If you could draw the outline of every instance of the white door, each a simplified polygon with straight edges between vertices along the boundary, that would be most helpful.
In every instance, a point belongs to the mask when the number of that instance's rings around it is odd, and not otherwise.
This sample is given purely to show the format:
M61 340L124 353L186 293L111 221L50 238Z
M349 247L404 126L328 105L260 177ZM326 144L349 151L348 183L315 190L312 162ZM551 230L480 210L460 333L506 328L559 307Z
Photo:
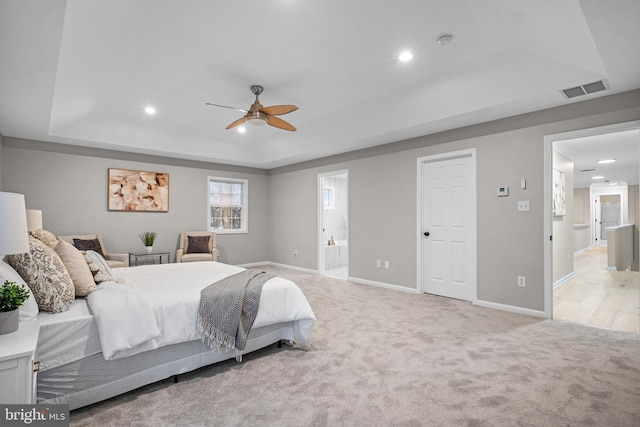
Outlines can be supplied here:
M423 260L422 277L422 288L423 292L470 301L476 298L475 245L475 175L474 159L470 156L459 157L423 162L422 173L422 253Z

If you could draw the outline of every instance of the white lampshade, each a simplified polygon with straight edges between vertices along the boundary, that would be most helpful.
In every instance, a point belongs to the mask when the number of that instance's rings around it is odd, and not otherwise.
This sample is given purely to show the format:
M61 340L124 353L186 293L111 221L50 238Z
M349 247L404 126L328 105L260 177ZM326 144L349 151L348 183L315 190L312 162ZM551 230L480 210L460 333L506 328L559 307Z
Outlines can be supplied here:
M42 214L42 210L30 209L26 209L27 225L28 231L39 230L43 229Z
M27 220L24 195L15 193L0 192L0 256L23 253L29 252Z

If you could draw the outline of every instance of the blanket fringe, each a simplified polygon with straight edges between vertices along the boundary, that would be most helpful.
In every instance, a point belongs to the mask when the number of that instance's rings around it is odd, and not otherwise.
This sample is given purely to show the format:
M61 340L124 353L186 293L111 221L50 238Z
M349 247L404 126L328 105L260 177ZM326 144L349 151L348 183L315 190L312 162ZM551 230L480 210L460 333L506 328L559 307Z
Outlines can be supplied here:
M230 352L235 346L235 337L225 333L216 328L198 315L198 328L202 341L206 343L214 352Z

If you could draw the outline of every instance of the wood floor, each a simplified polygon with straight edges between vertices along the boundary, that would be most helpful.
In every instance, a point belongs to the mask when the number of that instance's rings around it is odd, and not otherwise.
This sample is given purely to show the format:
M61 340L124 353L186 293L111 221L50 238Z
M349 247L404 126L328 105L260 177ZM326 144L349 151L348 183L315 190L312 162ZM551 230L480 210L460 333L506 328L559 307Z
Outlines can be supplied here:
M575 256L574 261L574 268L575 276L555 289L553 303L553 318L566 320L611 329L640 333L640 273L628 271L613 271L607 270L607 247L594 247Z

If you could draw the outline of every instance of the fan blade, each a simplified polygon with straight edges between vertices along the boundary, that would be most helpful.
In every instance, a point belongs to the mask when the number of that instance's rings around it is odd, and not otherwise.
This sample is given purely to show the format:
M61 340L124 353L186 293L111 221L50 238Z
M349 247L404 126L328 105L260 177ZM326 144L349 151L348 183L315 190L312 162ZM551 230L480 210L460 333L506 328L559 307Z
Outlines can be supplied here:
M226 129L230 129L242 124L246 122L246 118L244 117L241 118L235 121L226 127Z
M267 123L272 126L282 129L290 131L296 131L296 128L289 123L277 117L270 115L269 114Z
M276 106L271 106L262 108L260 111L271 115L281 115L289 113L294 111L298 109L298 107L294 105L278 105Z
M209 103L205 103L205 105L221 107L235 110L240 111L246 113L249 111L247 110L234 107L217 104Z

